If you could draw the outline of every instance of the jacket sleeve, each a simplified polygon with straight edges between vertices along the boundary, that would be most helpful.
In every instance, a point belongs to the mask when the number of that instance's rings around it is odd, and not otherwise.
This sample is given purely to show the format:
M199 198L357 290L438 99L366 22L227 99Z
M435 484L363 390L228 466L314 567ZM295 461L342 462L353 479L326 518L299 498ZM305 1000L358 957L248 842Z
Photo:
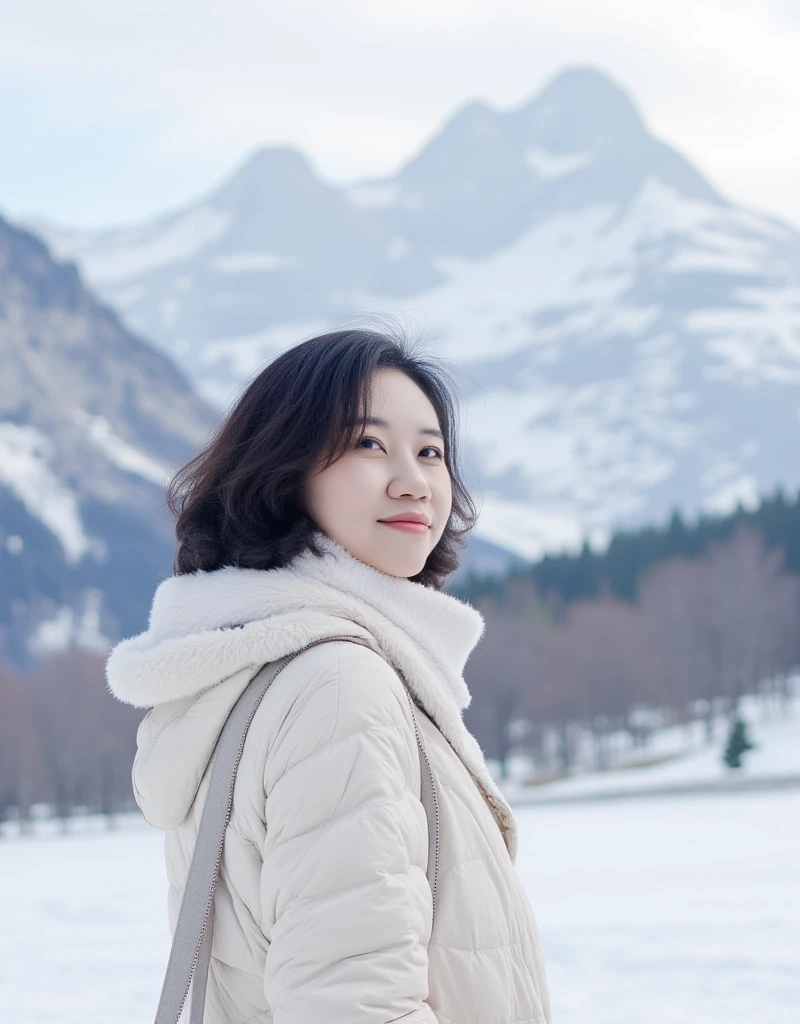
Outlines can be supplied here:
M393 670L375 653L345 642L330 645L326 670L287 713L271 747L266 770L266 837L262 853L261 898L263 925L268 942L263 988L276 1024L389 1024L438 1024L428 1002L428 946L432 923L432 898L427 876L427 824L419 795L420 775L417 743L402 687Z

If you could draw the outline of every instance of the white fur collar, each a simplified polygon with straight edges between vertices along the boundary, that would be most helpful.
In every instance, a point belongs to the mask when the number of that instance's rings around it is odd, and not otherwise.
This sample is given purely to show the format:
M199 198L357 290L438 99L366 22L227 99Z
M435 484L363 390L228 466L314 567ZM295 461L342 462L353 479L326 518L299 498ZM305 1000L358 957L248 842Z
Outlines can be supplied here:
M319 531L314 537L325 555L320 559L307 550L283 568L264 570L227 567L217 570L170 577L157 588L151 608L148 631L118 644L108 658L107 673L110 689L121 701L143 707L196 695L242 668L279 658L292 651L292 623L310 627L316 614L345 619L365 628L392 661L390 650L403 662L423 659L442 681L459 709L467 707L471 698L462 675L467 658L484 632L484 621L478 610L446 593L382 572L353 557L346 549ZM331 635L331 627L322 625L318 636Z
M320 532L315 538L324 553L322 559L307 550L280 569L262 570L231 567L168 578L158 587L151 608L148 631L118 643L108 658L106 672L110 690L119 700L142 708L198 695L238 672L283 657L324 636L347 634L365 637L400 671L411 691L477 779L502 827L513 858L516 847L516 833L511 812L486 767L481 749L462 721L462 709L469 705L470 695L462 676L466 660L485 630L481 612L449 594L380 571L352 556L345 548Z

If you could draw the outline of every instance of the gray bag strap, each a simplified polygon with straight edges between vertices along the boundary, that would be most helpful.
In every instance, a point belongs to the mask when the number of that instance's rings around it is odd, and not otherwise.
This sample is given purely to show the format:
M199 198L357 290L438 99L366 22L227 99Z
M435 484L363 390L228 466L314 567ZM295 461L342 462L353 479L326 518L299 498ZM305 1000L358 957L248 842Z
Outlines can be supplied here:
M213 933L213 901L224 845L225 832L231 815L236 774L243 751L247 731L266 692L280 671L295 657L307 649L321 643L336 641L348 641L372 648L362 638L351 636L332 636L313 641L301 649L264 666L247 685L231 710L218 738L209 783L196 838L194 851L186 880L154 1024L178 1024L191 987L189 1024L202 1024ZM411 695L401 673L392 665L402 681L411 712L419 752L421 775L421 799L427 816L429 840L427 874L432 893L433 913L435 909L439 853L439 813L435 777L423 745Z

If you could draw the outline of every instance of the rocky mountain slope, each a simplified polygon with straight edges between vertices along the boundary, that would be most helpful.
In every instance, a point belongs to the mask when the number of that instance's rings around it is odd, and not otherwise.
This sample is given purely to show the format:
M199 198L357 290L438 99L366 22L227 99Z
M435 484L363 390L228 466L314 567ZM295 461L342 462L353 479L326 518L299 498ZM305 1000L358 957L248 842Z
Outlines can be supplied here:
M154 585L172 569L171 521L162 506L164 484L170 471L191 455L212 423L214 410L196 395L172 362L124 328L113 311L98 302L84 286L74 265L57 263L40 240L0 219L0 578L0 660L19 666L73 643L103 651L110 640L143 627Z

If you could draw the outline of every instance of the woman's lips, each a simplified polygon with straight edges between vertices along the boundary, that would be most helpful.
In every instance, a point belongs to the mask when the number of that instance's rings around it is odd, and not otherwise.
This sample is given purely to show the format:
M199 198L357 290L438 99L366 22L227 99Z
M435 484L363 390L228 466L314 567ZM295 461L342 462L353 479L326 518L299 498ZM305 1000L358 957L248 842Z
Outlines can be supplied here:
M422 534L428 531L429 527L424 523L400 520L391 522L379 521L384 525L411 533Z

